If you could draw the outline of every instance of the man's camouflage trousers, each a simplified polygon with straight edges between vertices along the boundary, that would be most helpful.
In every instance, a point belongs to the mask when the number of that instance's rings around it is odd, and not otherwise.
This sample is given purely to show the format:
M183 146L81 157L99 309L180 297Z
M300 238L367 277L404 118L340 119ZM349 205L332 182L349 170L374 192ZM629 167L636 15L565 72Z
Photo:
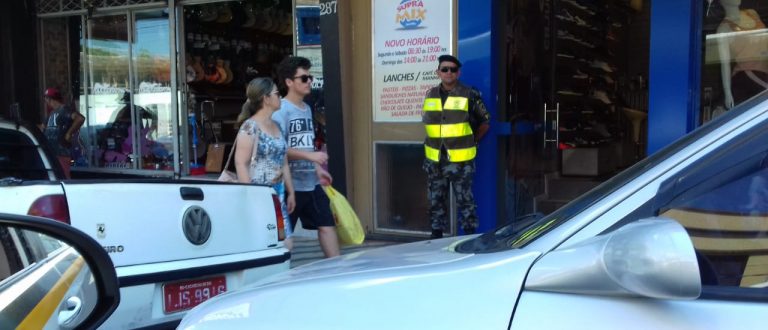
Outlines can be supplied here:
M428 188L429 214L432 229L446 230L450 216L449 207L449 195L450 187L452 183L458 211L459 222L465 232L474 233L478 225L478 220L475 203L472 191L473 178L475 171L475 165L474 160L456 163L451 163L447 161L435 162L425 159L423 167L427 174Z

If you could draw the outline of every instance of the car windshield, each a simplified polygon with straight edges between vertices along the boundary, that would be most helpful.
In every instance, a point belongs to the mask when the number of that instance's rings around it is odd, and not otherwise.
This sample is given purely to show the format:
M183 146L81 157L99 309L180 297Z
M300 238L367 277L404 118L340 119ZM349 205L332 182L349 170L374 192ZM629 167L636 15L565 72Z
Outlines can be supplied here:
M623 186L641 174L647 169L682 149L701 137L718 128L731 119L753 108L768 99L768 92L765 92L702 126L673 143L610 179L589 192L572 201L556 211L528 225L523 221L518 221L504 225L490 232L485 233L473 239L464 242L457 247L457 251L463 253L487 253L510 249L520 248L569 220L570 218L598 202Z

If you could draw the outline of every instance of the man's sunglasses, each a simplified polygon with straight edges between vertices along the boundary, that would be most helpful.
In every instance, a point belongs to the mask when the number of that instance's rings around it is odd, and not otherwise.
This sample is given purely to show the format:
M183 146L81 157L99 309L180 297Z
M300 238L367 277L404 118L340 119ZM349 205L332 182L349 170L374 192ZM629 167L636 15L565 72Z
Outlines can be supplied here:
M450 71L450 72L454 73L458 72L459 68L457 67L443 67L439 69L441 72L446 73Z
M293 79L301 79L302 83L306 83L310 80L314 80L314 77L311 75L303 75L299 76L293 77Z

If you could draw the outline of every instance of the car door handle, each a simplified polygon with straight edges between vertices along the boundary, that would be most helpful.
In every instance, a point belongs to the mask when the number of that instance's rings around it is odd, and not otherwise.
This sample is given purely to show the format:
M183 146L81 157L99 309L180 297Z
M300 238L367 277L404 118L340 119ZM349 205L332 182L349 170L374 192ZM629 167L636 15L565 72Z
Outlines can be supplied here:
M180 193L183 200L195 200L200 201L204 200L204 194L202 190L202 189L194 187L181 187L180 189Z
M59 312L58 321L60 325L66 325L74 320L79 314L82 308L82 302L80 298L76 296L72 296L65 301L64 309Z

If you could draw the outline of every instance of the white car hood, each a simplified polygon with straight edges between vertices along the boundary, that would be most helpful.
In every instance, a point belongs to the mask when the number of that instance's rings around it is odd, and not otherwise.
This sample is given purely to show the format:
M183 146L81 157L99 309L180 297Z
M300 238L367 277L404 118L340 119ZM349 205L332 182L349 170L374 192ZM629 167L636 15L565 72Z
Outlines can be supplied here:
M454 251L455 245L467 237L409 243L354 253L309 264L272 277L256 285L219 296L197 307L186 314L178 329L338 329L447 328L466 329L507 328L518 295L529 267L540 254L534 251L513 250L484 254L463 254Z
M454 237L440 240L431 240L406 244L393 245L383 248L369 250L348 254L335 258L321 260L299 267L287 272L270 277L267 282L261 282L260 284L298 280L303 281L311 278L332 276L342 274L377 271L385 269L407 268L415 266L432 265L457 261L473 255L452 252L454 246L463 241L467 240L467 237Z

